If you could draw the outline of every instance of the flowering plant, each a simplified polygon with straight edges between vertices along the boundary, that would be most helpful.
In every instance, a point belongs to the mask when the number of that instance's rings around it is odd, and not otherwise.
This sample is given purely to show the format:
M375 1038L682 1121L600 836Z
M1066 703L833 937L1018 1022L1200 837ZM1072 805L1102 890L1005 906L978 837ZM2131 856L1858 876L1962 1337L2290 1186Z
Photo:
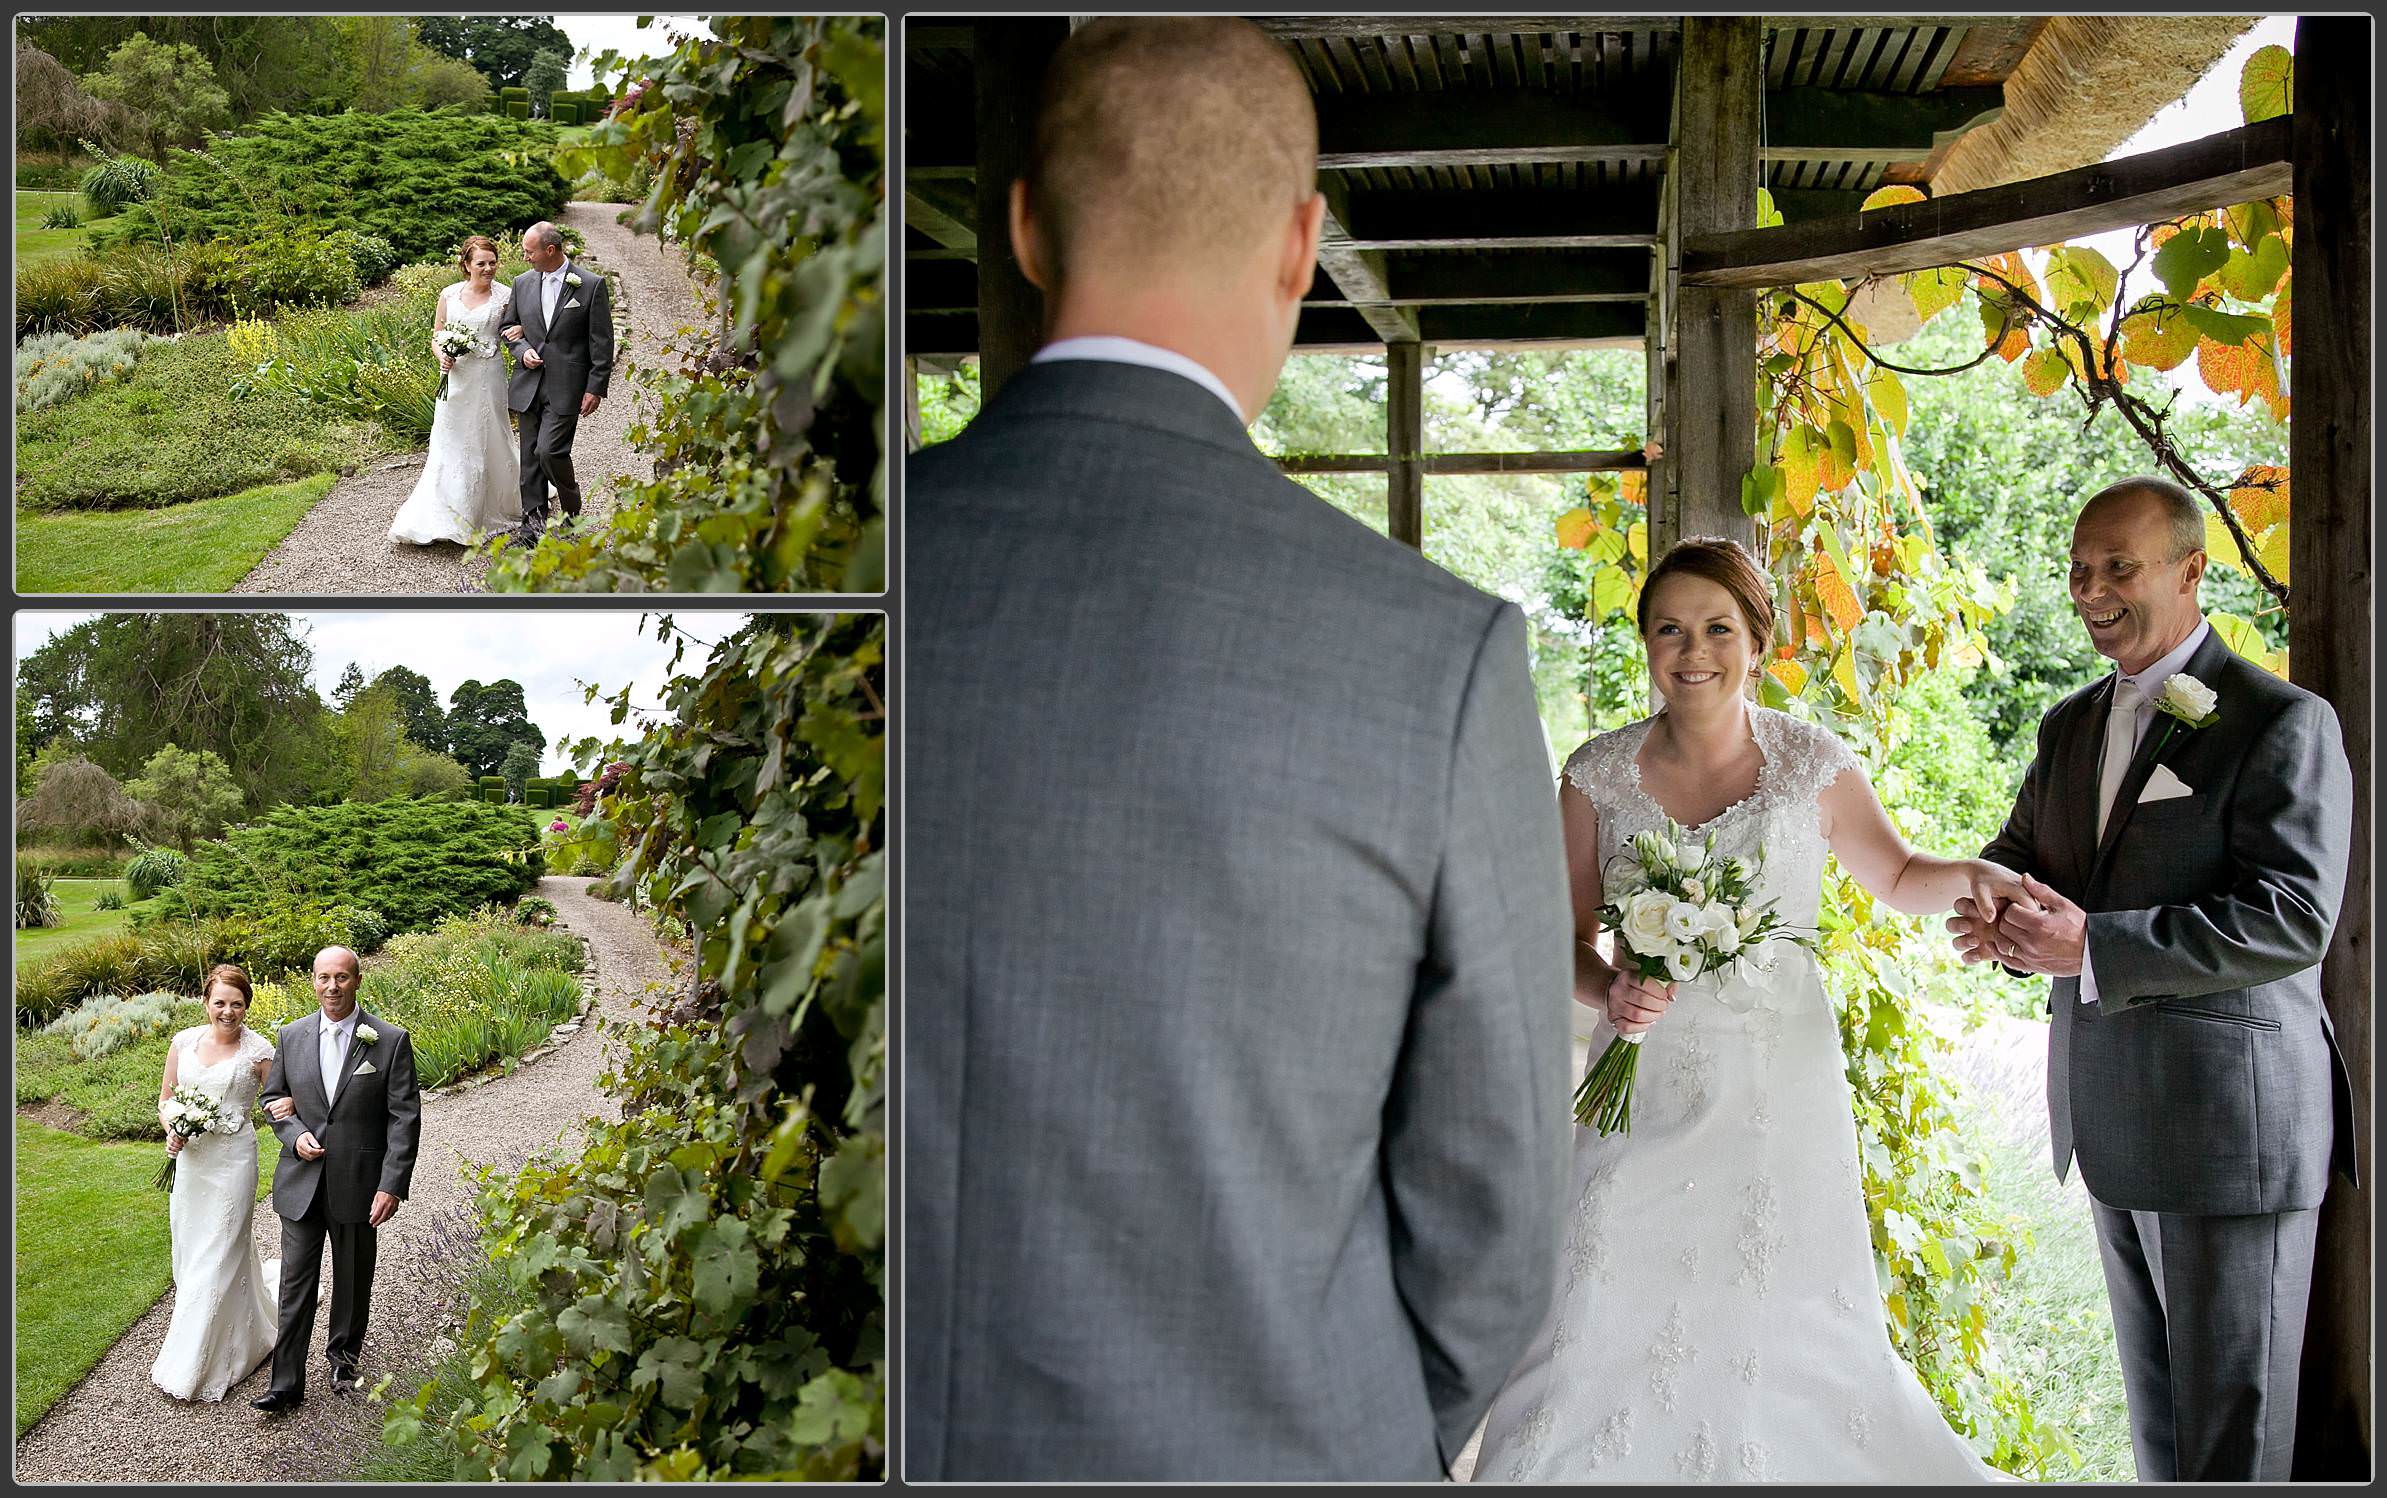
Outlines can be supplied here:
M1770 902L1755 903L1759 869L1748 860L1716 854L1713 837L1695 843L1670 819L1663 830L1634 834L1622 869L1605 881L1605 900L1596 913L1600 923L1614 932L1617 963L1643 977L1680 984L1731 968L1771 941L1784 940L1806 947L1813 938L1790 933ZM1642 1033L1612 1040L1574 1095L1576 1122L1604 1134L1629 1130L1631 1096Z
M178 1086L161 1108L161 1117L170 1132L186 1141L202 1132L237 1133L246 1120L226 1112L218 1099L189 1086ZM152 1185L157 1189L170 1191L174 1178L178 1157L170 1153Z

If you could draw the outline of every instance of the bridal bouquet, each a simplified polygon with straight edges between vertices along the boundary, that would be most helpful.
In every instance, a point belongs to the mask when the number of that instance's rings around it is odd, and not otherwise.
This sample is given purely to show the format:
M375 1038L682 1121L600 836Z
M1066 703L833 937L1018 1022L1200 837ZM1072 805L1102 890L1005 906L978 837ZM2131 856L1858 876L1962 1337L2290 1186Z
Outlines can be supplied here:
M1727 970L1772 940L1807 945L1809 938L1788 934L1772 903L1755 903L1759 869L1744 858L1717 856L1713 838L1694 843L1670 820L1663 830L1635 834L1621 870L1605 882L1606 901L1597 912L1598 921L1614 933L1616 960L1645 978L1682 983ZM1574 1095L1576 1122L1604 1134L1629 1131L1632 1094L1642 1032L1612 1040Z
M178 1086L160 1110L168 1127L175 1135L187 1140L203 1132L231 1133L237 1131L238 1120L226 1112L219 1100L188 1086ZM178 1161L178 1156L170 1154L152 1184L157 1189L170 1191Z
M479 340L472 332L461 326L451 325L436 329L432 335L435 351L452 359L460 359L479 350ZM449 372L443 371L435 393L435 399L443 399L447 391L449 380Z

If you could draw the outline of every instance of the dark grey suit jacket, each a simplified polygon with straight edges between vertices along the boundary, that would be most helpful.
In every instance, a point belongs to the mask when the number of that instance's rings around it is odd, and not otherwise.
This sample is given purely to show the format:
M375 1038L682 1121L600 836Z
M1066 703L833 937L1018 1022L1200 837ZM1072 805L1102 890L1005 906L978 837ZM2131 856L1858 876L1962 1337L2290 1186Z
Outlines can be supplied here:
M1522 615L1346 517L1278 473L1216 397L1175 374L1107 362L1029 366L958 439L918 454L907 469L907 979L904 1024L905 1465L915 1479L1432 1479L1445 1471L1546 1310L1559 1253L1567 1154L1571 927L1552 775L1528 675Z
M2099 764L2112 676L2074 693L2048 713L2010 821L1983 856L2031 873L2083 907L2100 1002L2083 1005L2078 978L2054 979L2048 1091L2055 1167L2060 1178L2075 1153L2091 1196L2118 1209L2227 1216L2317 1207L2333 1166L2355 1172L2349 1081L2320 995L2319 964L2336 923L2348 859L2352 784L2336 717L2327 703L2244 660L2213 634L2196 650L2186 670L2218 693L2218 723L2192 731L2159 714L2143 736L2100 843L2096 833ZM2156 764L2166 765L2194 794L2138 805Z
M543 390L550 406L576 405L583 394L606 396L615 353L608 280L592 268L567 260L566 274L580 273L582 285L563 287L552 327L545 320L539 273L528 270L511 284L511 319L524 329L522 341L508 345L515 359L509 383L508 404L511 411L524 412ZM526 347L538 353L543 363L534 369L520 360L520 353Z
M304 1217L319 1193L332 1223L366 1222L374 1193L383 1190L403 1200L408 1192L419 1143L420 1097L410 1036L390 1022L360 1010L359 1025L374 1028L379 1039L367 1046L351 1035L344 1077L336 1097L328 1097L318 1058L319 1014L303 1016L283 1026L277 1038L275 1058L259 1097L263 1103L288 1095L298 1104L295 1115L272 1126L283 1147L275 1172L271 1197L277 1214L292 1219ZM295 1147L301 1133L311 1132L327 1152L315 1161L301 1160Z

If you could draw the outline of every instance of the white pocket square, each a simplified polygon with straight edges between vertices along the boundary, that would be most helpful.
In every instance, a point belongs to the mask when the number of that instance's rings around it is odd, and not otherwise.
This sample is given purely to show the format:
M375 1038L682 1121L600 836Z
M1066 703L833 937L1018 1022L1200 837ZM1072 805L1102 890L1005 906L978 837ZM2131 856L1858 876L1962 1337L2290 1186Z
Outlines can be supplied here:
M373 1073L377 1070L371 1063L367 1062L359 1065L352 1075L359 1076Z
M2149 778L2139 798L2141 804L2188 797L2194 794L2192 788L2178 778L2168 766L2157 765Z
M578 307L582 305L579 300L574 299L564 303L559 310L569 310Z

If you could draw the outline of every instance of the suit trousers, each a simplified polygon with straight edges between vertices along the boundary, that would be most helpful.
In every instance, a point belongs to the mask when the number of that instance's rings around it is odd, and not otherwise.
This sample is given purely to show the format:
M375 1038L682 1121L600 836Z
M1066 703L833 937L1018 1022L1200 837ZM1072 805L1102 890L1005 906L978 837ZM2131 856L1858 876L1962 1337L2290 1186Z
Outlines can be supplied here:
M331 1246L333 1281L326 1354L334 1368L357 1369L366 1328L377 1245L377 1231L369 1222L330 1222L320 1188L305 1216L282 1219L282 1254L279 1285L279 1328L273 1355L269 1392L295 1399L304 1397L307 1352L318 1308L320 1267L327 1235Z
M573 466L571 450L579 417L578 397L560 404L550 403L544 382L539 393L519 416L520 458L524 521L543 521L547 512L547 490L552 480L564 516L575 517L580 513L582 495Z
M2092 1200L2100 1252L2116 1327L2139 1481L2287 1481L2292 1463L2298 1381L2317 1231L2317 1209L2225 1216L2125 1211Z

